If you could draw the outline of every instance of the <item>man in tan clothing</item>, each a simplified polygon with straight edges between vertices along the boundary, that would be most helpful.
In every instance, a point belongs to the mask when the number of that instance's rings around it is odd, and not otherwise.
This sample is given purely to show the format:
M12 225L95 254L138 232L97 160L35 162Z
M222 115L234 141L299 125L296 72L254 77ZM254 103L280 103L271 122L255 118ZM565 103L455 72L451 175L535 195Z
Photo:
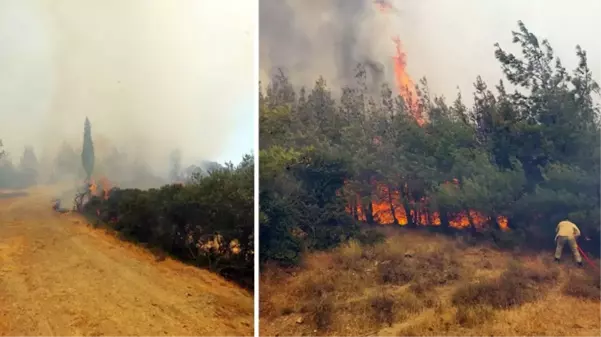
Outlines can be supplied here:
M559 222L556 228L556 236L555 238L556 242L555 261L559 262L561 257L562 251L566 242L568 243L575 259L579 266L582 266L582 258L579 252L576 240L581 234L580 230L575 224L568 220L564 220Z

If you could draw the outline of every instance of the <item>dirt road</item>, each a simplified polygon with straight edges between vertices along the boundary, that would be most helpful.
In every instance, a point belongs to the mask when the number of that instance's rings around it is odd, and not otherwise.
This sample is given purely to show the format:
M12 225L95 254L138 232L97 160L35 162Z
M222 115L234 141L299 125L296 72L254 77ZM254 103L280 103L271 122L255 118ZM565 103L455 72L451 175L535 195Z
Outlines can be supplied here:
M101 230L91 228L78 215L60 215L51 210L51 193L31 190L28 196L0 197L0 335L253 335L253 303L251 294L217 275L169 259L159 262L148 252L132 244L121 241Z

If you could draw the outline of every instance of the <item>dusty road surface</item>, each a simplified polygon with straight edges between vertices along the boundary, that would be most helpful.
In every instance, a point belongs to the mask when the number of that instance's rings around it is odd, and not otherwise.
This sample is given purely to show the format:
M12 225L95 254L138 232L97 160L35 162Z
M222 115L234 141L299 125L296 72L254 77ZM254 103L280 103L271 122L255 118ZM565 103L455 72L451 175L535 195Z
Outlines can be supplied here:
M253 303L251 294L215 274L168 259L158 263L155 257L135 245L121 241L101 230L90 228L82 218L74 214L60 215L51 210L51 193L41 190L33 190L27 195L3 196L0 190L0 335L253 335Z

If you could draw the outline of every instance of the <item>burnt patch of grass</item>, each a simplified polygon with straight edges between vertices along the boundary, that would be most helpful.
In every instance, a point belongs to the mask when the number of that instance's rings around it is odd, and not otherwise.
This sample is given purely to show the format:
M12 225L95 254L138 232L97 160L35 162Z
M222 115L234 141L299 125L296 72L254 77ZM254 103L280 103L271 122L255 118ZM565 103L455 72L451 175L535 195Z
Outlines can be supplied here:
M452 298L453 304L459 307L485 305L500 309L516 307L526 303L535 301L541 298L544 294L546 289L556 281L559 274L557 269L537 269L527 268L519 264L512 264L499 278L484 282L479 283L467 284L457 289Z
M601 284L601 278L599 274L591 275L593 274L582 274L571 274L568 279L562 290L564 294L569 296L578 298L587 299L600 300Z

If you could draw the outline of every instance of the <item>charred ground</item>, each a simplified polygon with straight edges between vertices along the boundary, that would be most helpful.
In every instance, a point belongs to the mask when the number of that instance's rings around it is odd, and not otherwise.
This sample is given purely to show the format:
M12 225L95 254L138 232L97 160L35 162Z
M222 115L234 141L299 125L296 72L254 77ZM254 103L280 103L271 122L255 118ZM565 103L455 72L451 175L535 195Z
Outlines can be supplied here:
M567 276L564 272L530 271L537 268L550 267L538 254L550 254L557 222L566 216L578 224L588 241L580 240L581 247L592 256L599 256L600 151L599 106L595 103L600 89L592 78L584 51L577 46L578 63L571 72L555 57L549 42L537 37L520 22L513 38L521 53L513 54L497 45L494 54L505 76L492 90L479 77L475 83L472 103L468 103L459 95L451 104L429 92L426 79L416 90L418 97L406 97L408 90L383 86L379 96L370 95L363 66L357 66L356 84L341 89L341 97L335 97L323 78L317 80L313 88L296 90L284 73L274 77L260 97L260 258L264 265L261 296L265 315L263 326L278 325L282 316L299 312L319 334L370 334L378 332L371 324L346 330L337 323L343 314L360 326L367 312L355 312L345 301L357 294L375 291L371 307L376 309L377 325L398 321L397 308L409 308L411 304L397 302L412 297L389 294L387 284L416 283L408 292L419 293L421 286L444 287L447 281L464 280L448 301L457 313L457 320L428 328L431 334L459 333L448 326L481 318L480 308L487 313L541 299L531 293L511 293L517 285L543 293L545 289L558 289ZM499 274L482 285L471 287L472 278L462 279L465 254L477 254L477 248L456 247L452 249L457 255L448 256L442 247L435 257L421 251L418 259L404 259L406 248L419 249L410 243L412 236L404 239L396 234L380 243L384 238L378 230L362 228L362 224L411 228L433 234L462 237L468 243L531 254L520 260L539 259L536 266L494 267ZM284 279L312 289L305 304L301 299L305 290L293 289L282 295L307 306L273 309L282 268L302 266ZM357 261L336 261L324 273L333 279L321 281L310 261L323 257L336 259L341 249L356 250ZM368 257L373 249L385 255L399 245L398 257ZM589 290L573 290L572 293L595 293L599 282L592 280ZM444 270L444 275L428 275L429 264ZM474 298L479 293L493 294L477 303ZM505 333L529 333L525 330L508 328ZM415 281L423 275L436 283ZM506 261L512 257L496 252L501 260ZM279 333L299 333L294 328ZM355 241L349 248L335 248ZM470 266L480 273L484 266ZM422 313L423 303L414 310ZM331 248L334 252L316 253ZM476 334L486 330L472 330Z

